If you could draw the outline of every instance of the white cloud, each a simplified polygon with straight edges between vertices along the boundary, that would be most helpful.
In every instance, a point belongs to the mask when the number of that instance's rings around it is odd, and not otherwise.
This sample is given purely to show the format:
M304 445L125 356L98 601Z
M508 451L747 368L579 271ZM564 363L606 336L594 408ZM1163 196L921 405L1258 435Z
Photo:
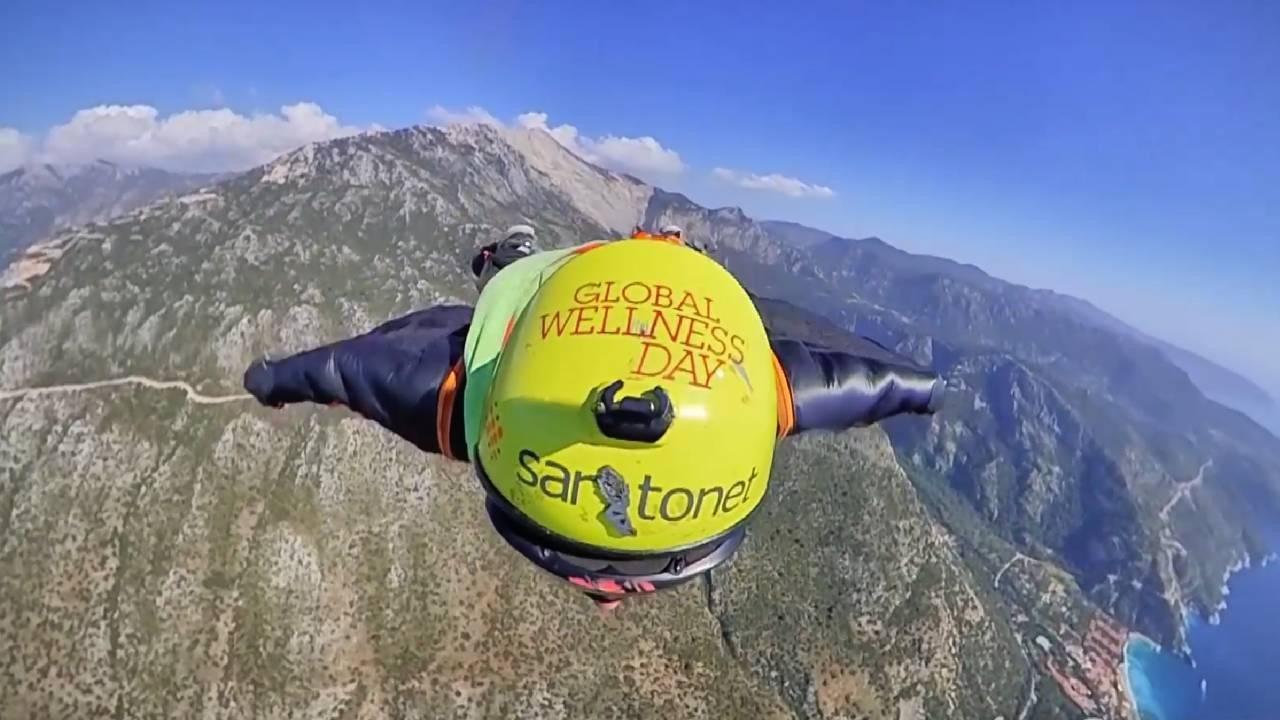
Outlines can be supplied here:
M462 111L453 111L439 105L435 105L427 111L426 115L431 120L443 125L456 124L486 124L502 127L503 123L483 108L478 106L471 106Z
M552 127L548 123L548 114L539 112L528 112L517 117L516 124L521 127L542 129L550 134L562 145L589 162L621 171L644 175L675 175L684 171L684 164L677 152L664 147L652 136L622 137L611 135L595 138L582 135L575 126L563 124Z
M575 126L564 124L554 127L548 126L548 114L540 112L528 112L517 116L516 123L518 127L543 130L549 133L562 145L589 160L586 156L586 152L579 143L579 132Z
M625 137L608 136L595 140L592 147L606 165L610 164L623 168L631 168L642 173L677 174L684 170L683 162L677 152L663 147L655 138L649 136L639 137Z
M743 173L719 167L712 170L712 175L722 181L748 189L770 191L796 198L829 198L835 196L835 191L829 187L807 183L796 178L779 174L759 175L752 173Z
M548 133L560 144L586 161L608 168L641 176L676 175L685 169L684 163L676 151L664 147L653 137L623 137L611 135L592 137L581 134L575 126L567 124L550 126L546 112L526 112L516 117L513 125L520 128L539 129ZM452 111L437 105L428 111L428 117L443 124L468 123L482 123L503 127L508 126L483 108L472 106L463 111Z
M303 102L281 107L279 114L241 115L229 109L183 111L162 118L155 107L144 105L102 105L78 111L68 122L51 128L39 143L28 141L23 152L21 135L16 141L0 129L0 168L16 154L22 160L59 163L84 163L100 158L122 163L183 171L224 171L249 169L302 145L361 132L365 129L345 125L313 103Z
M12 128L0 127L0 173L9 171L23 164L28 160L31 149L31 141L29 137Z

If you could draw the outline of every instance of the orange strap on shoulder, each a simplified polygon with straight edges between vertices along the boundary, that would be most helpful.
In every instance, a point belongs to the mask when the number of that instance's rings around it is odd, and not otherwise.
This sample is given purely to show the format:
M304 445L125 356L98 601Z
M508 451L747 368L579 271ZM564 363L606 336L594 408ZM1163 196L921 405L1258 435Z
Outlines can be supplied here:
M782 438L788 436L795 427L795 416L792 392L789 381L779 359L775 353L771 353L774 372L777 399L778 437Z
M454 407L457 400L459 382L463 369L463 360L459 359L449 370L442 381L437 394L436 423L437 442L442 455L451 460L456 459L452 453L452 422Z
M604 241L594 241L583 244L572 251L576 254L583 254L604 245Z

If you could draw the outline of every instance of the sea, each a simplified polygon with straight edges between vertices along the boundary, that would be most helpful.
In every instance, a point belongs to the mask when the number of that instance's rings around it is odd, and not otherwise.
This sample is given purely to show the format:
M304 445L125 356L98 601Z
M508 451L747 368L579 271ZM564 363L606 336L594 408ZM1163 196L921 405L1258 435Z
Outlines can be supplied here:
M1129 682L1142 720L1280 720L1280 564L1272 554L1270 562L1237 571L1228 582L1227 607L1220 612L1217 625L1194 617L1190 622L1187 636L1195 666L1135 634L1125 648Z

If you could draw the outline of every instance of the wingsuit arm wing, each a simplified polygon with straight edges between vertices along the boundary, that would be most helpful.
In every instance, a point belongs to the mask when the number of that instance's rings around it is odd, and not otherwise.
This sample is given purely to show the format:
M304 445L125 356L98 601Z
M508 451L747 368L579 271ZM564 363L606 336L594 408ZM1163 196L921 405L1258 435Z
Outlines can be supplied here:
M776 339L771 342L778 365L780 420L780 434L784 436L818 429L839 430L870 425L892 416L905 413L932 414L940 410L945 386L943 380L935 373L919 367L866 338L856 337L847 350L835 350L795 340Z
M260 359L251 364L244 374L244 386L261 404L274 407L301 402L344 406L377 423L425 451L466 459L460 399L465 380L460 361L472 313L471 307L450 305L424 309L389 321L365 333L277 360Z

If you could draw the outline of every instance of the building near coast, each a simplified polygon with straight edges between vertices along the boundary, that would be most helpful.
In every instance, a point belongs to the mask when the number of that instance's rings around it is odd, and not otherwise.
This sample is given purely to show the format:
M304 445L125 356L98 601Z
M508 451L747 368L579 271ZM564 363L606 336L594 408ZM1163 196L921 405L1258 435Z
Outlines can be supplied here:
M1066 696L1085 713L1091 716L1126 718L1131 715L1124 688L1123 668L1125 639L1128 634L1127 628L1104 614L1099 613L1090 619L1081 646L1067 645L1063 648L1067 657L1055 659L1044 644L1037 642L1046 652L1045 669Z

